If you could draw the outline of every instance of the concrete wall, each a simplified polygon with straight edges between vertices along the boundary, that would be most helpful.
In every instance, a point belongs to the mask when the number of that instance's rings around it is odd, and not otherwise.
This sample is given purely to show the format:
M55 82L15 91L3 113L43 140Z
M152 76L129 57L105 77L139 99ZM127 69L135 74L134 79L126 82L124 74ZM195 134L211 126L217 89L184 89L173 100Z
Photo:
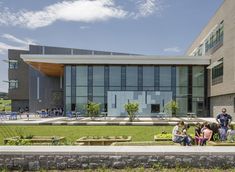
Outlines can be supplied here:
M116 153L102 154L102 152L93 154L85 153L44 153L0 153L0 169L17 170L27 170L31 171L42 170L66 170L73 169L77 170L82 169L95 169L99 168L118 169L133 168L142 167L146 168L161 167L173 168L178 167L189 167L213 169L218 168L235 168L235 153L210 153L212 152L198 153L159 153L156 152L152 153L139 153L135 154L131 153L122 153L120 154Z
M29 78L29 85L30 83L29 94L30 97L29 102L29 108L30 112L34 112L38 110L49 108L54 108L63 107L63 88L60 88L60 78L58 77L49 77L35 70L30 67ZM59 93L61 93L60 100L61 101L55 101L54 99L54 95L56 92ZM39 86L37 82L37 80L39 79ZM38 88L39 90L39 97L38 94Z
M233 119L235 119L235 113L234 109L235 99L235 94L228 94L230 95L225 95L221 96L211 97L211 98L210 102L211 100L210 110L214 115L215 116L220 113L222 108L226 108L227 109L227 113L231 115L232 115Z
M8 80L18 80L19 84L18 83L18 88L14 89L9 89L9 99L13 100L12 101L12 111L18 111L19 108L24 108L29 107L28 101L29 97L29 93L28 78L28 74L29 66L20 58L20 54L26 54L29 52L25 50L8 50L8 59L11 60L17 60L18 62L18 68L16 69L9 69L8 72Z
M29 66L20 58L20 54L27 54L28 52L29 51L19 50L8 50L8 59L11 60L17 60L18 62L18 68L16 69L9 69L8 72L8 78L9 80L14 79L12 80L17 79L19 82L19 86L17 89L13 89L9 90L9 98L11 99L18 100L22 100L20 99L26 100L29 98L28 91L28 72Z

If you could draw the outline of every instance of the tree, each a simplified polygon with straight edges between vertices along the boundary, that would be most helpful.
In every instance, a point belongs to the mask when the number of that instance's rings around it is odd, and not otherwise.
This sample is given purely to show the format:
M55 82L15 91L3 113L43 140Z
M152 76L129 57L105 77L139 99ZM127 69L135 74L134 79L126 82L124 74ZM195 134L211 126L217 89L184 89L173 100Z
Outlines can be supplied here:
M169 114L176 115L177 110L179 109L178 104L176 101L172 100L173 101L169 101L164 107L165 111Z
M130 122L134 121L134 120L136 116L137 111L138 113L139 108L139 104L137 103L129 103L128 101L128 103L124 105L124 107L128 114L129 120Z
M88 102L86 106L87 114L92 119L97 116L99 115L100 109L100 104L98 103L92 102Z

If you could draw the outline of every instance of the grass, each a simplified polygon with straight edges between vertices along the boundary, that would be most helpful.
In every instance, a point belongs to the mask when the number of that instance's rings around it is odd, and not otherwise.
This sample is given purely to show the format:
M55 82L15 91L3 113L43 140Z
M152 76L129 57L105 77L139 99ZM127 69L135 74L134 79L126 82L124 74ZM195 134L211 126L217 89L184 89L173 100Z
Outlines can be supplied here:
M0 110L1 112L4 108L4 106L6 111L11 111L11 100L5 100L1 98L0 101Z
M19 135L28 135L51 136L64 136L70 143L74 143L76 139L79 139L80 137L87 136L132 136L132 141L138 142L139 141L153 141L153 138L155 134L159 134L163 131L167 131L166 132L171 134L173 126L43 126L37 125L33 126L7 125L3 125L1 126L0 127L0 143L2 146L4 137L9 137ZM189 133L193 133L193 131L194 127L190 127Z

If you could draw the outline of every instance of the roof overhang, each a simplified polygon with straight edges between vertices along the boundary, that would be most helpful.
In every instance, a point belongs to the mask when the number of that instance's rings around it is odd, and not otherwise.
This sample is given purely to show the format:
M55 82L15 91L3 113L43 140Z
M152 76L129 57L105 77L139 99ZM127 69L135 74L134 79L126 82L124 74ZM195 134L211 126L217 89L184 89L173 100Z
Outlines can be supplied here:
M222 62L223 64L223 60L220 60L216 61L211 64L207 67L207 69L211 69L221 64Z
M69 64L91 64L96 65L94 64L123 65L179 65L203 65L208 66L210 63L210 58L207 56L153 56L131 55L50 55L26 54L22 54L21 57L24 61L40 71L48 75L53 76L60 76L63 72L63 66Z

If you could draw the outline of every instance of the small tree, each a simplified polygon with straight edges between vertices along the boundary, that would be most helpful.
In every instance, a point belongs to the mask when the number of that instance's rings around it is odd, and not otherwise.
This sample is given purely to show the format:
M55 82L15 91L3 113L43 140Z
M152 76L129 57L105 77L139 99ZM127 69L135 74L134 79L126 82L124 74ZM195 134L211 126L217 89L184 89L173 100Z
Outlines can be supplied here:
M92 102L88 102L86 106L87 114L92 119L97 116L99 115L100 109L100 104L98 103Z
M124 107L128 114L129 120L131 122L135 119L136 115L137 111L138 113L139 108L139 104L137 103L129 103L128 101L128 103L124 105Z
M165 106L164 108L167 113L169 114L176 115L177 110L179 109L178 104L176 101L172 100L173 101L168 102Z

